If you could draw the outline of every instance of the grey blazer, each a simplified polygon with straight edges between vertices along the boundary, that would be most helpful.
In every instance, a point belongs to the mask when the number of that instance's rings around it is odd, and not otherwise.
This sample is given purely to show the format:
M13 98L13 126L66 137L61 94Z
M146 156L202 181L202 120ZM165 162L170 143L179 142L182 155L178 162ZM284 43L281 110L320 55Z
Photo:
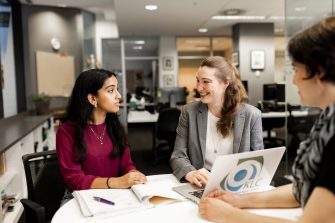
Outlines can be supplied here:
M180 116L177 129L177 133L174 150L171 156L170 163L173 173L180 181L188 172L199 169L204 168L204 161L206 146L207 119L208 111L207 105L201 102L196 102L185 105ZM233 141L233 153L237 153L262 149L264 148L263 141L263 135L261 114L260 110L249 104L241 104L237 112L234 120Z

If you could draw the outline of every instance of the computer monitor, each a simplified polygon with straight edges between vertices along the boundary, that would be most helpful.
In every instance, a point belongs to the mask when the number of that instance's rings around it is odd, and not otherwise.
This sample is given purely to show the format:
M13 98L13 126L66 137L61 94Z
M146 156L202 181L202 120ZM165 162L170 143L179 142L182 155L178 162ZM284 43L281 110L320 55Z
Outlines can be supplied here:
M247 93L248 93L248 81L246 80L241 80L242 83Z
M159 92L160 92L159 96L157 98L157 102L162 103L169 103L170 105L170 107L174 107L176 105L181 105L186 104L186 92L184 88L182 87L168 87L170 88L164 87L166 88L159 88Z
M285 84L282 84L273 83L269 84L264 84L263 87L263 100L266 101L273 100L279 102L285 102Z

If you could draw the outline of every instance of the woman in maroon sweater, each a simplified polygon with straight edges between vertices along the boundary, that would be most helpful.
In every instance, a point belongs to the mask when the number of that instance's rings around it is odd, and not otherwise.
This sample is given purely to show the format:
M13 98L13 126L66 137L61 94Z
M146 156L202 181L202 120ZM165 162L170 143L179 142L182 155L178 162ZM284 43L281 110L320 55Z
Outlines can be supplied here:
M68 105L66 118L64 123L60 127L57 132L56 141L56 146L61 172L67 187L69 191L96 188L128 188L135 184L146 183L146 177L141 172L137 171L135 166L130 157L130 152L124 129L119 120L117 113L119 110L121 95L118 91L118 82L115 74L109 71L100 69L92 69L81 73L77 79Z

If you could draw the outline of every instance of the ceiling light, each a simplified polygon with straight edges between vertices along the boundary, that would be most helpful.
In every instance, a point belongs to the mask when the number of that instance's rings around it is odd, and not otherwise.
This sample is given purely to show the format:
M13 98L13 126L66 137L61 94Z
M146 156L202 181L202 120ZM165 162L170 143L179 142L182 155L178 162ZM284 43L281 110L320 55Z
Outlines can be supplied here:
M142 50L143 48L143 46L133 46L132 49L137 50Z
M199 28L198 31L202 33L204 33L208 32L208 29L206 28Z
M222 14L225 15L229 16L236 15L240 15L244 13L245 11L245 10L234 8L230 9L228 9L223 11Z
M145 5L145 9L151 11L157 10L158 8L158 6L156 5Z
M264 20L265 18L265 16L224 16L218 15L216 16L212 16L212 20Z
M134 41L134 43L140 45L144 45L145 43L145 41L143 40L138 40Z
M268 19L271 20L283 20L286 18L283 16L269 16Z
M295 11L300 12L307 10L306 9L306 7L297 7L296 6Z
M190 44L201 44L205 42L205 43L209 43L209 42L208 38L203 38L199 37L201 38L187 38L185 41L185 43Z

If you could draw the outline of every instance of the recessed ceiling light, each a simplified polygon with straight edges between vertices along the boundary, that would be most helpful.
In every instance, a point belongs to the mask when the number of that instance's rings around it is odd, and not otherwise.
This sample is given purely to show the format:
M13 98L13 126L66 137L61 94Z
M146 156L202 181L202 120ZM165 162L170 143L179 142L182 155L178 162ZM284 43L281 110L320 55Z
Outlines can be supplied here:
M200 28L199 27L198 32L204 33L208 32L208 29L206 28Z
M144 48L141 46L133 46L132 48L135 50L142 50Z
M145 41L143 40L138 40L134 41L134 43L140 45L144 45L145 43Z
M234 8L230 9L227 9L222 12L223 15L229 15L227 16L236 15L240 15L246 12L245 11L245 10Z
M271 20L283 20L286 18L283 16L269 16L268 19Z
M307 10L306 9L306 7L297 7L296 6L295 11L299 12Z
M224 16L218 15L216 16L212 16L212 20L264 20L265 18L265 16Z
M145 9L151 11L153 11L158 9L158 6L156 5L151 4L153 5L145 5Z

